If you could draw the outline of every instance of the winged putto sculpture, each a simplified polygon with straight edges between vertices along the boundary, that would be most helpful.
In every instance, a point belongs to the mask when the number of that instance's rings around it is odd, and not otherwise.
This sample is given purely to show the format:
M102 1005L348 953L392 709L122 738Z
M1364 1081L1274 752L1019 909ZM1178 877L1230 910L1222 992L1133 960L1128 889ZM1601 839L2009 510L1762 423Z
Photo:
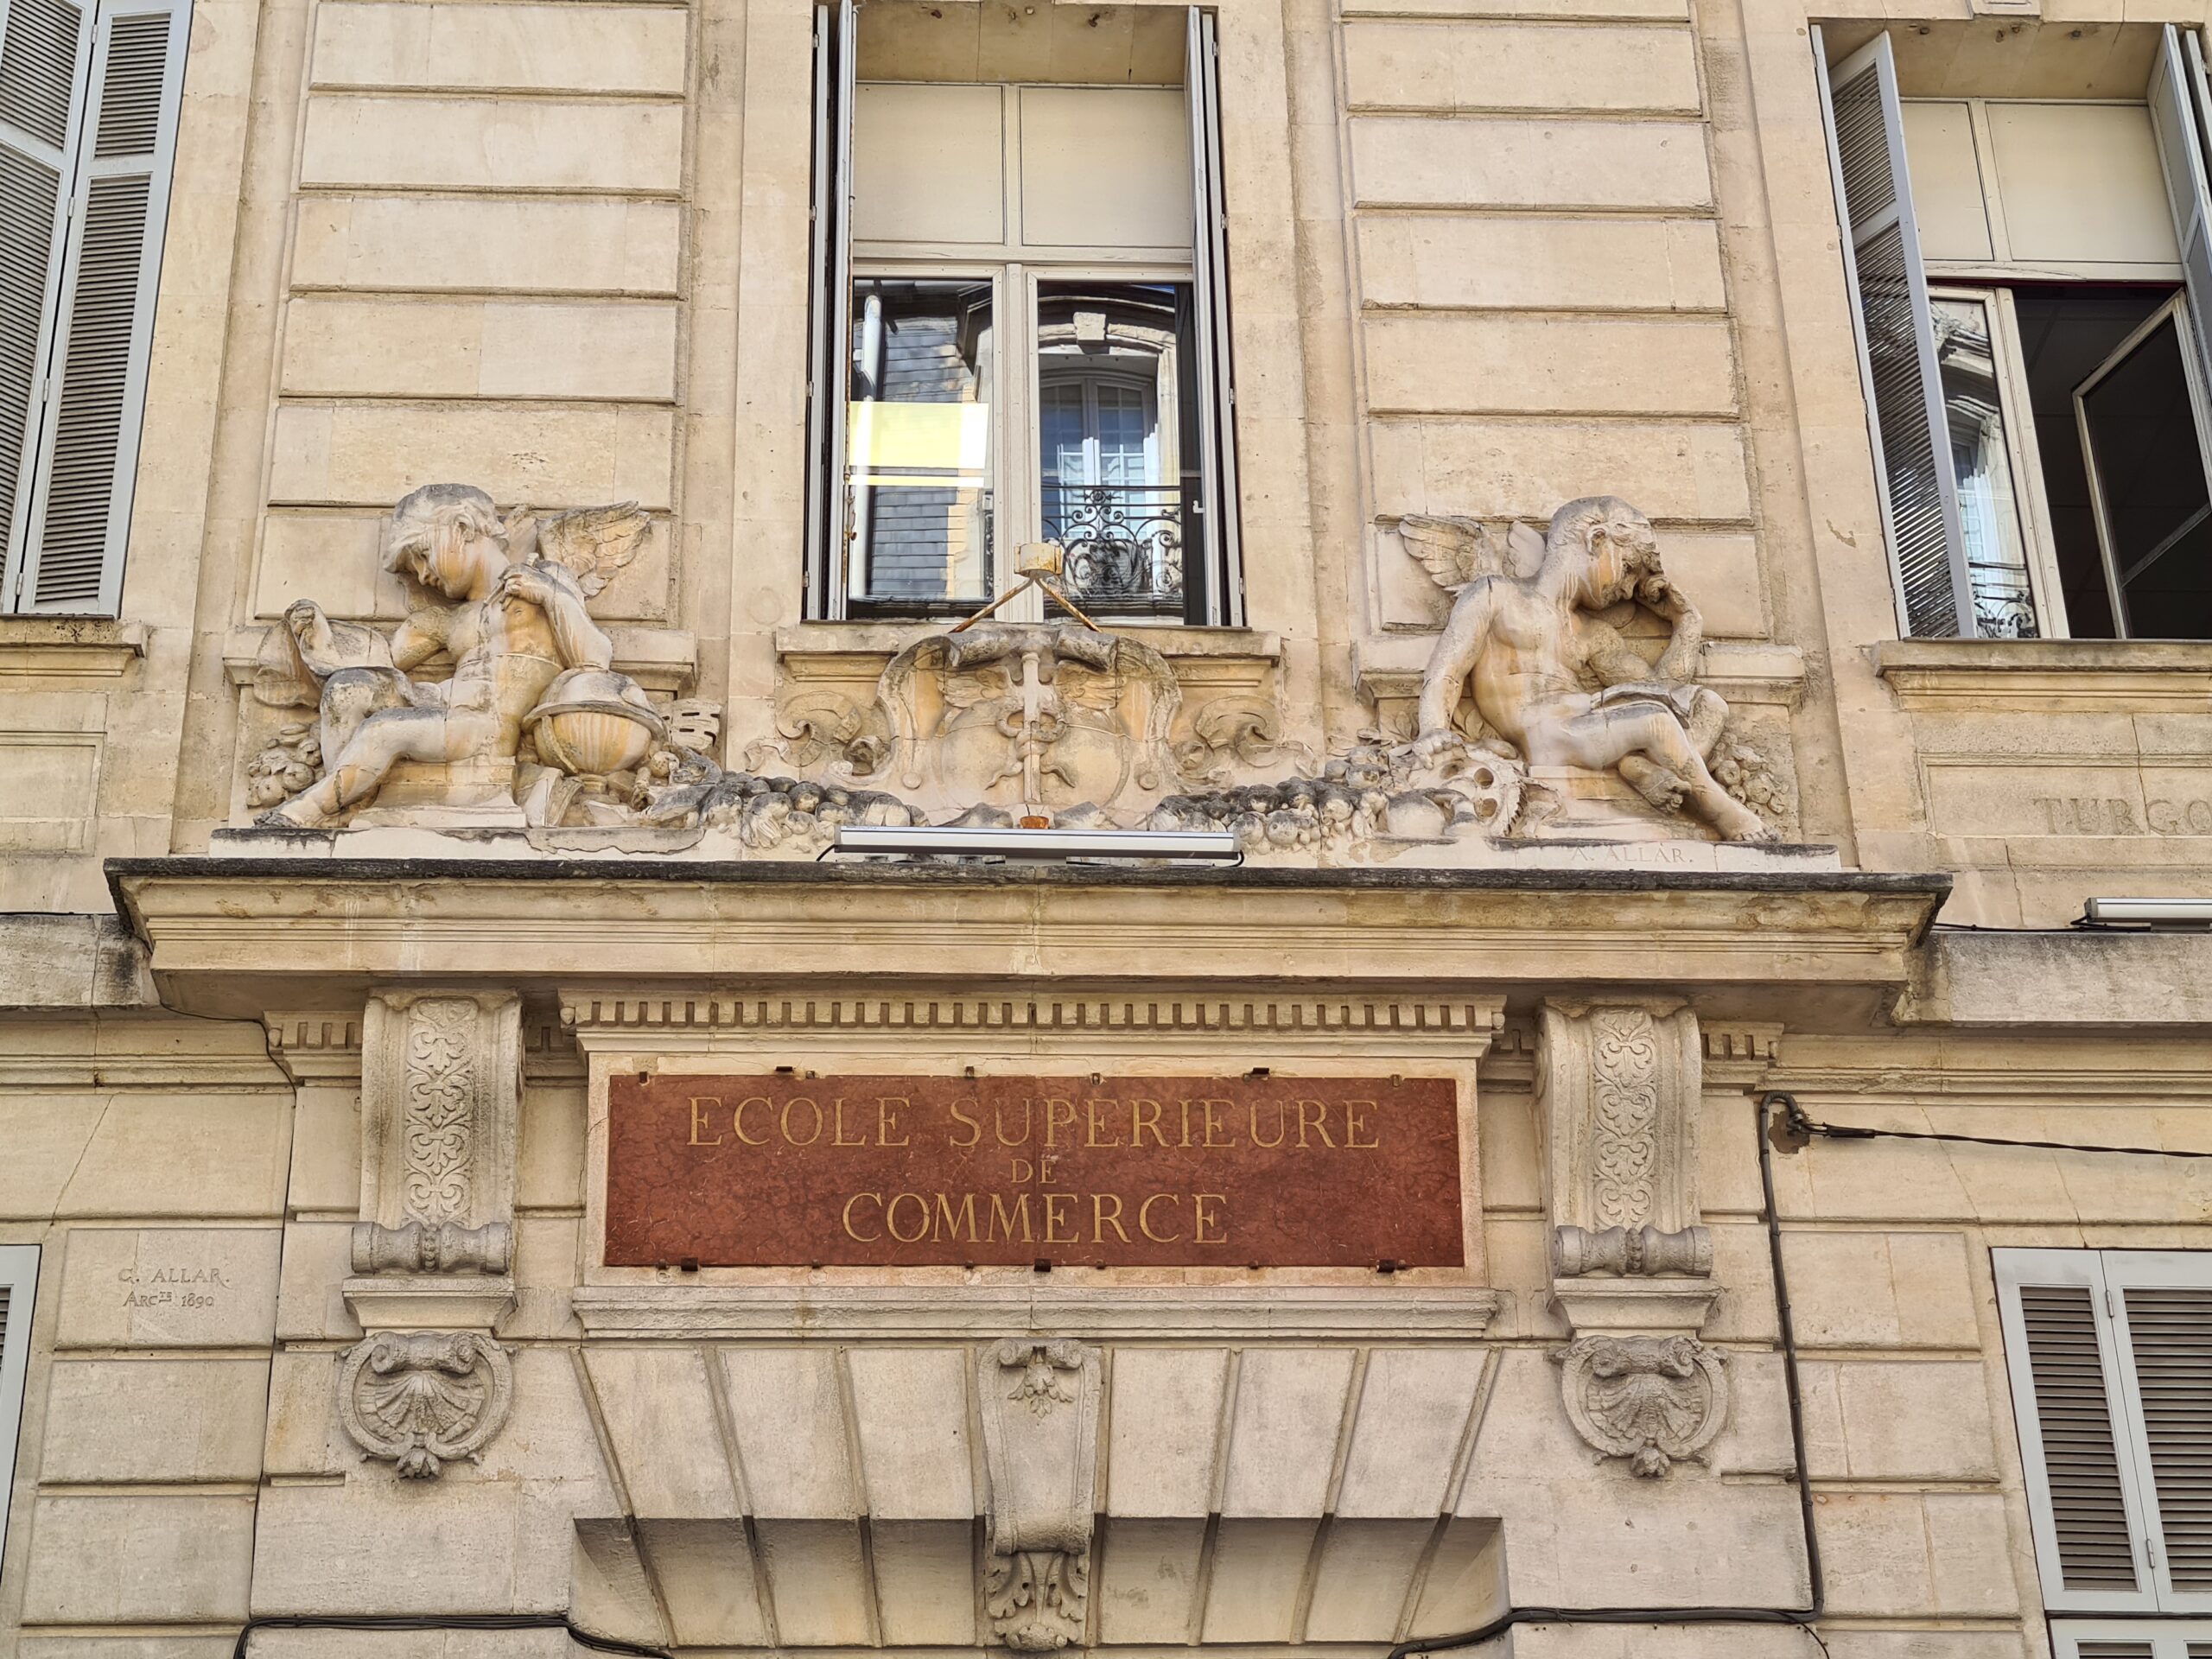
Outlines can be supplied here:
M1501 535L1471 518L1406 517L1398 528L1408 550L1455 600L1450 617L1424 673L1415 749L1427 755L1478 739L1509 745L1531 767L1613 771L1662 812L1689 811L1728 841L1773 840L1775 832L1713 773L1729 709L1717 692L1694 683L1705 632L1698 608L1665 575L1651 524L1643 514L1618 497L1596 495L1566 503L1541 531L1516 520ZM1659 618L1672 632L1655 661L1638 652L1611 618L1633 606ZM1479 729L1463 732L1457 715L1463 698L1470 700Z
M529 734L541 762L586 779L636 764L663 727L641 687L612 669L612 642L588 614L586 602L635 556L649 524L633 503L540 516L524 507L502 516L485 491L461 484L432 484L412 492L397 505L384 532L382 567L406 581L421 602L389 639L361 624L333 620L311 600L291 605L264 652L263 681L289 684L317 704L321 778L263 816L264 824L312 828L364 810L394 791L406 794L412 822L523 825L525 820L517 786L518 758ZM442 655L453 669L443 681L412 678L413 671Z

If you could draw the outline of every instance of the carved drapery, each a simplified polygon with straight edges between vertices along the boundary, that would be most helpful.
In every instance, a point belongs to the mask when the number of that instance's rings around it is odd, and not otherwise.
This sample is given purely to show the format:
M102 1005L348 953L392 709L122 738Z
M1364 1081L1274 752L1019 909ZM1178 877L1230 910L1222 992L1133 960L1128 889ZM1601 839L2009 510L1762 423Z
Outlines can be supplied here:
M1097 1421L1101 1387L1100 1351L1073 1340L1008 1339L985 1348L979 1360L979 1395L989 1486L989 1554L986 1564L985 1605L995 1639L1019 1651L1048 1651L1084 1643L1087 1619L1091 1532L1096 1508Z

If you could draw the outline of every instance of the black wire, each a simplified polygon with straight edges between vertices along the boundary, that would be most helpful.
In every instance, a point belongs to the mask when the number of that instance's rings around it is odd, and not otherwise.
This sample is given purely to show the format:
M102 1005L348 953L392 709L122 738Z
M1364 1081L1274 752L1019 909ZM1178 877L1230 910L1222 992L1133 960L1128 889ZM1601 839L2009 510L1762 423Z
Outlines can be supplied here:
M233 1659L246 1659L251 1635L260 1629L323 1629L397 1631L454 1630L516 1630L545 1629L563 1629L573 1642L589 1649L639 1659L671 1659L666 1650L582 1630L563 1615L272 1615L251 1618L241 1629L233 1649Z
M1917 1131L1829 1124L1809 1118L1789 1096L1769 1096L1788 1102L1783 1122L1789 1131L1807 1135L1835 1139L1893 1139L1937 1141L2027 1148L2191 1159L2212 1159L2212 1151L1986 1136L1933 1131Z
M1412 1639L1394 1646L1387 1659L1397 1659L1477 1645L1521 1624L1585 1624L1676 1626L1716 1624L1787 1624L1803 1630L1826 1656L1830 1651L1816 1624L1825 1612L1825 1584L1808 1470L1804 1421L1793 1318L1783 1257L1781 1231L1773 1183L1769 1128L1772 1109L1779 1103L1796 1115L1796 1103L1789 1096L1769 1093L1758 1100L1760 1166L1792 1441L1810 1592L1808 1605L1802 1609L1726 1607L1604 1609L1524 1606L1511 1608L1484 1625L1465 1632Z

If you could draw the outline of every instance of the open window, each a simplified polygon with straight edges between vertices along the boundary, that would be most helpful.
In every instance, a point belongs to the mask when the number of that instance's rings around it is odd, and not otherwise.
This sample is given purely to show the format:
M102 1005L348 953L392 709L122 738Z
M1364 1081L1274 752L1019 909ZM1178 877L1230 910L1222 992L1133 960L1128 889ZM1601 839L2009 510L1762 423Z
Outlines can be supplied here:
M1913 95L1885 31L1831 66L1820 42L1834 181L1901 628L1912 637L2212 639L2212 365L2204 319L2212 318L2212 202L2207 194L2208 110L2202 48L2195 33L2163 27L2153 76L2139 97L2052 100Z
M972 613L1007 586L1019 543L1049 538L1065 548L1064 591L1102 621L1242 622L1213 19L1206 12L1109 8L1034 27L1085 35L1018 60L975 5L851 7L817 13L812 378L810 390L809 615L819 618L915 618Z

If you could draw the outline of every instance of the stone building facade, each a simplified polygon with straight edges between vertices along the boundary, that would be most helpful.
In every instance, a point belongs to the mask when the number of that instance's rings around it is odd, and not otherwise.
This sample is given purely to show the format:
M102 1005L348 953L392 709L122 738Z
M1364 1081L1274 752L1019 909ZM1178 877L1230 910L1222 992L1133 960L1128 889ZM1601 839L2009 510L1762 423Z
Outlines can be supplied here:
M2190 906L2212 905L2212 126L2198 0L1222 0L1211 6L893 0L7 0L0 11L0 421L11 467L0 633L0 1647L37 1659L676 1653L1230 1649L1249 1654L2184 1659L2212 1642L2212 961Z

